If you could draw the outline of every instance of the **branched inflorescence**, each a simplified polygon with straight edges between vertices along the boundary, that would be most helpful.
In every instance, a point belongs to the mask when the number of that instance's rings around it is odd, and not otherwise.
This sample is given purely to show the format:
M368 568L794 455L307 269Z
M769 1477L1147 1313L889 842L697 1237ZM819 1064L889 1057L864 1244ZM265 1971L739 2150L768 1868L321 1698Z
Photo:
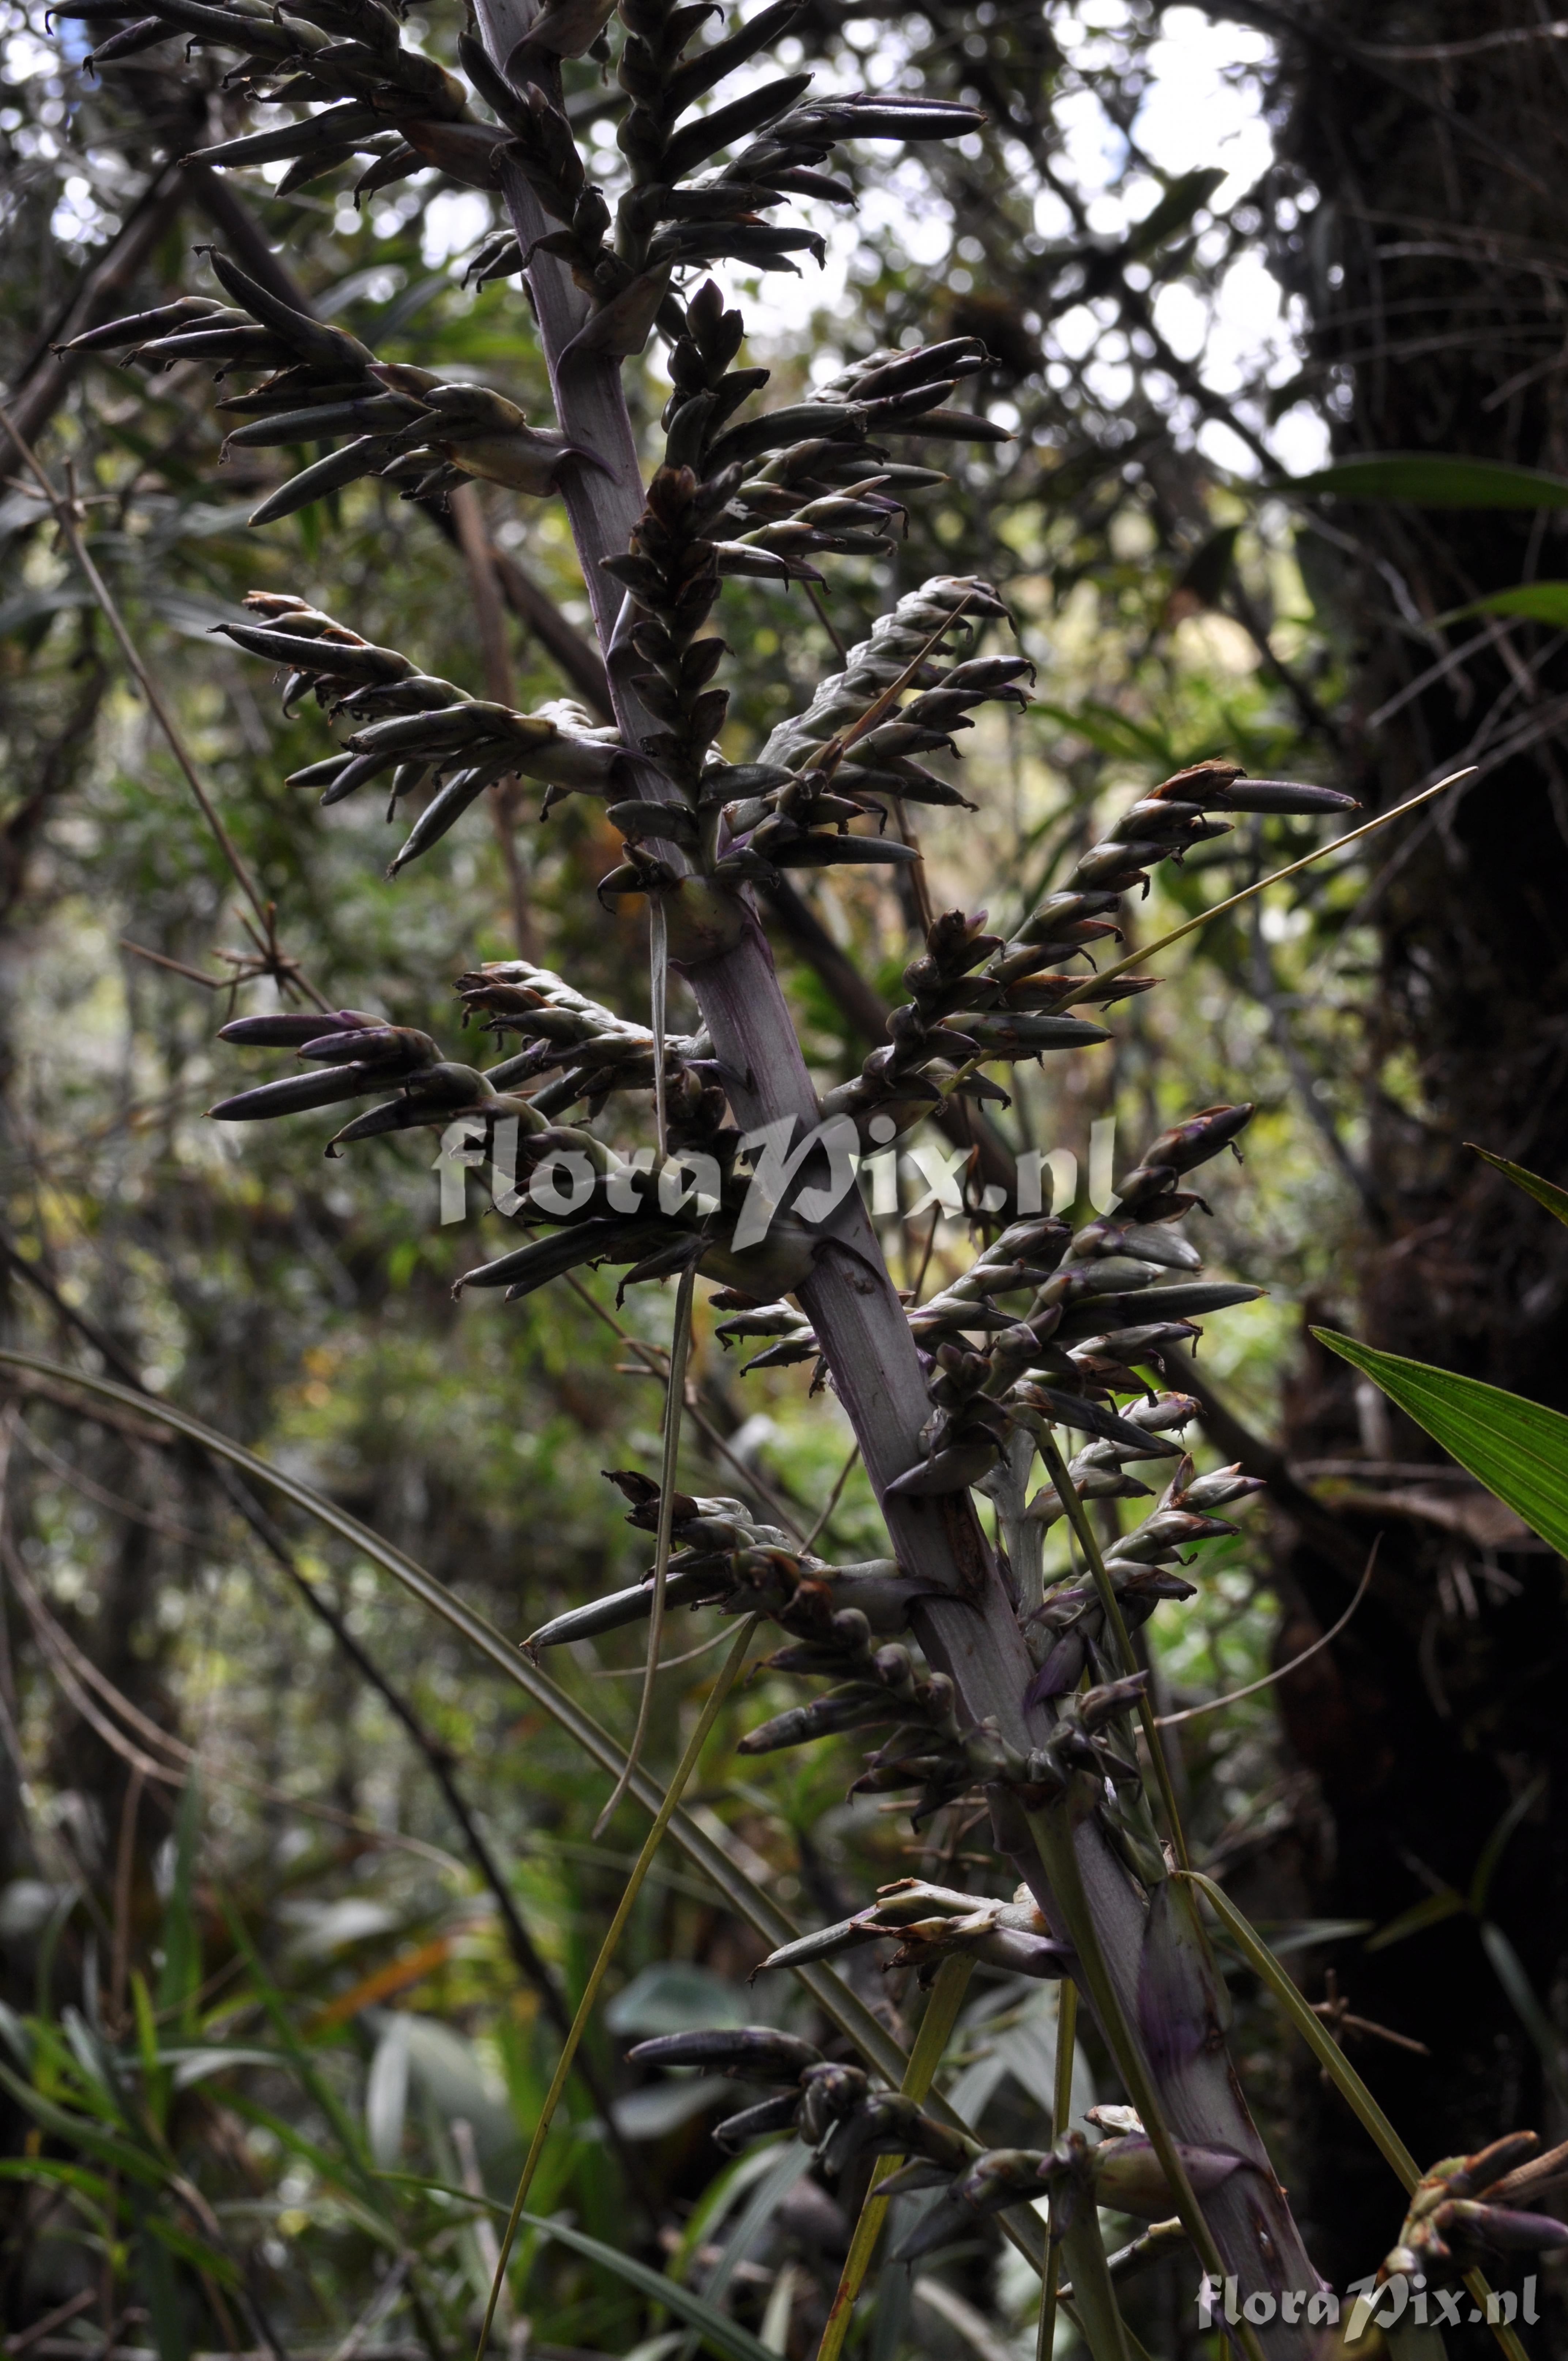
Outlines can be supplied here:
M808 2043L765 2026L673 2034L641 2043L630 2054L634 2061L652 2066L715 2069L745 2082L784 2087L715 2126L718 2145L735 2150L759 2136L790 2130L817 2150L824 2171L838 2178L872 2158L897 2158L901 2168L880 2183L879 2195L941 2191L894 2257L905 2263L965 2238L988 2216L1048 2197L1050 2236L1060 2240L1087 2210L1101 2207L1154 2223L1172 2214L1174 2195L1147 2136L1129 2110L1113 2110L1128 2126L1092 2146L1080 2132L1067 2132L1049 2150L994 2149L936 2119L911 2097L876 2087L863 2070L823 2059ZM957 1949L1036 1977L1067 1972L1062 1951L1032 1925L1026 1899L1007 1905L909 1881L883 1889L875 1909L803 1945L788 1946L765 1963L773 1968L849 1949L853 1942L897 1934L910 1957L927 1964ZM1221 2149L1182 2146L1181 2160L1193 2185L1205 2193L1240 2169L1240 2158Z
M1202 1206L1189 1178L1242 1134L1250 1105L1207 1107L1154 1139L1106 1213L1076 1227L1025 1185L928 1301L897 1300L854 1191L857 1167L956 1095L1006 1103L992 1070L1107 1042L1102 1011L1156 980L1092 970L1127 895L1245 815L1329 816L1351 800L1325 787L1247 779L1233 762L1198 763L1135 801L1008 938L963 909L931 923L881 1045L815 1104L820 1120L797 1157L776 1152L813 1099L749 898L790 871L911 864L903 807L970 805L946 769L982 705L1028 706L1029 662L981 638L1008 619L983 580L937 576L898 598L806 705L754 750L736 746L715 610L728 582L819 588L828 557L876 569L939 472L933 448L1005 436L971 395L990 358L973 337L868 355L800 400L769 409L711 266L791 270L818 233L771 216L790 198L851 203L854 183L825 169L843 142L959 137L981 126L977 110L903 93L814 95L803 71L706 103L791 24L789 0L700 40L714 9L623 0L616 48L609 0L550 0L502 39L485 9L457 42L462 80L410 45L382 0L159 0L132 25L121 0L73 0L59 13L121 26L96 52L105 65L176 34L236 51L229 88L295 113L203 152L212 165L287 162L283 192L365 157L360 194L422 168L505 194L511 219L476 257L473 277L527 273L561 418L537 425L501 390L394 362L290 305L221 254L211 264L228 302L195 295L91 331L79 346L214 368L238 449L334 445L256 510L260 526L367 477L436 502L470 477L567 506L605 634L615 725L558 702L530 714L475 697L296 596L255 593L228 637L282 673L284 710L313 696L336 750L294 775L334 805L375 779L417 813L394 870L433 846L492 784L517 776L600 800L625 849L599 892L649 896L669 959L704 1004L699 1030L668 1031L656 951L653 1032L522 960L481 966L458 980L462 1018L502 1038L490 1066L447 1059L433 1037L358 1010L240 1018L226 1041L297 1052L298 1067L212 1109L234 1123L370 1101L328 1145L433 1128L449 1157L491 1167L494 1208L522 1237L459 1283L518 1298L583 1265L612 1265L627 1285L695 1268L719 1285L720 1341L762 1344L751 1367L814 1361L849 1409L895 1537L888 1557L836 1565L729 1498L700 1498L617 1470L636 1531L659 1536L654 1572L535 1630L534 1651L596 1636L684 1604L771 1619L784 1637L768 1669L827 1684L742 1740L751 1756L851 1732L870 1741L853 1792L906 1795L917 1822L965 1798L987 1800L1027 1883L1008 1902L910 1879L767 1962L786 1969L885 1940L923 1977L955 1954L1003 1972L1081 1983L1137 2104L1097 2147L1069 2132L1047 2150L987 2150L857 2068L769 2029L679 2035L632 2053L649 2064L712 2065L778 2090L719 2128L725 2144L795 2127L836 2171L872 2155L912 2158L892 2188L941 2191L910 2252L959 2237L987 2214L1049 2197L1053 2239L1110 2208L1160 2222L1174 2210L1212 2268L1211 2208L1234 2254L1266 2276L1310 2268L1221 2048L1219 1984L1150 1808L1133 1717L1148 1712L1128 1640L1162 1602L1191 1597L1190 1550L1234 1532L1221 1512L1256 1487L1234 1468L1198 1476L1176 1437L1197 1411L1179 1382L1197 1321L1258 1292L1206 1278L1179 1223ZM1420 2188L1389 2270L1456 2267L1480 2246L1553 2243L1556 2231L1508 2202L1542 2180L1517 2142L1440 2166ZM598 445L608 412L573 401L658 330L672 384L649 482ZM590 53L613 65L622 98L617 167L578 148L561 64ZM591 1128L614 1100L655 1094L657 1146L621 1150ZM1005 1552L992 1563L966 1497L977 1486L995 1499ZM1135 1503L1137 1521L1093 1545L1091 1504ZM1068 1523L1082 1554L1046 1576L1046 1543ZM767 1001L751 1036L734 1012ZM1036 1453L1051 1480L1028 1497Z

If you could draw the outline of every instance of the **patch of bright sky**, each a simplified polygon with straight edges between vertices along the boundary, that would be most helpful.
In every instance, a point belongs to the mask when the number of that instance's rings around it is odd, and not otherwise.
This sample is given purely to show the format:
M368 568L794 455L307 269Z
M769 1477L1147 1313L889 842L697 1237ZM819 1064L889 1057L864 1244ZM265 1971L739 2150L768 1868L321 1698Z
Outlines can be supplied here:
M1272 151L1261 86L1270 50L1265 36L1234 22L1213 21L1195 8L1175 5L1165 12L1160 38L1148 52L1148 86L1134 128L1139 148L1171 176L1201 168L1223 168L1227 175L1213 201L1222 209L1235 202L1266 171ZM1207 380L1222 394L1239 393L1246 384L1286 382L1298 368L1297 324L1260 254L1249 250L1228 266L1212 302L1190 283L1163 289L1157 303L1157 324L1180 358L1202 361ZM1148 175L1126 176L1126 143L1088 87L1065 93L1055 113L1070 173L1091 197L1091 226L1112 235L1153 207L1162 192ZM760 344L795 342L818 310L851 315L858 230L828 206L804 208L828 242L825 270L807 263L802 278L769 274L745 302L749 326ZM948 253L950 225L932 200L917 163L868 175L859 215L863 230L892 233L915 265L935 267ZM1075 16L1058 15L1057 36L1076 64L1110 63L1125 16L1120 0L1084 0ZM1327 428L1313 412L1298 404L1267 431L1267 440L1287 470L1304 473L1327 459ZM887 27L850 21L845 37L861 51L865 87L876 89L903 82L905 60L888 42ZM1217 465L1240 474L1255 475L1256 460L1244 443L1221 423L1194 422L1194 438ZM1080 307L1056 322L1047 343L1080 358L1101 334L1101 324ZM1060 201L1046 191L1037 202L1036 227L1047 238L1067 236L1072 223ZM823 356L818 374L832 375L838 359Z
M1243 194L1266 168L1271 149L1261 90L1269 45L1255 30L1178 5L1164 11L1159 38L1147 53L1148 82L1135 127L1139 147L1168 175L1216 165L1227 172L1214 202L1223 208ZM861 232L892 236L914 266L935 267L948 255L951 228L917 161L893 164L891 148L868 143L859 228L837 207L807 203L800 211L828 240L823 270L806 258L801 276L772 272L753 280L744 302L751 331L762 346L796 343L815 313L853 314L855 268ZM1207 381L1223 395L1288 381L1297 368L1297 324L1260 255L1245 251L1226 269L1212 301L1190 282L1161 289L1155 312L1160 331L1180 357L1201 361ZM1113 235L1154 205L1161 192L1150 175L1127 172L1124 138L1088 86L1063 93L1056 113L1069 170L1091 199L1091 226ZM1077 10L1057 9L1054 28L1072 64L1086 71L1114 61L1127 19L1124 0L1079 0ZM438 269L474 247L488 219L483 200L468 192L439 192L426 206L422 239L425 266ZM900 20L850 19L843 34L860 66L844 78L873 91L907 83ZM1299 404L1266 431L1277 457L1292 473L1323 464L1328 445L1324 422ZM63 190L55 230L68 241L101 233L101 191L74 179ZM1220 467L1255 474L1254 455L1223 424L1192 422L1193 437ZM1104 324L1081 306L1055 321L1047 344L1075 358L1087 352ZM5 43L11 79L56 70L56 54L27 32ZM1036 230L1053 239L1072 227L1058 200L1046 192L1036 203ZM799 45L786 38L727 93L797 61ZM1104 399L1118 398L1118 368L1102 363ZM838 357L824 352L814 365L819 377L835 373ZM57 101L43 110L45 121L66 109Z

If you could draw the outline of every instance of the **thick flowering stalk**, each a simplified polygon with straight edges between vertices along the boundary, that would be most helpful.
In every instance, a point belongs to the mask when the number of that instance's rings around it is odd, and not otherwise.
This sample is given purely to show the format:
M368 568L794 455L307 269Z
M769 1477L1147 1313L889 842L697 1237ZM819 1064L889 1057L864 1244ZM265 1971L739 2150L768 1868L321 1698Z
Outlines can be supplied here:
M898 1564L930 1591L913 1612L914 1630L930 1663L952 1681L960 1714L1024 1751L1049 1730L1048 1708L1024 1706L1036 1669L967 1493L890 1498L893 1486L918 1464L930 1404L916 1345L859 1195L847 1200L796 1297L814 1328L884 1511ZM1183 1946L1165 1944L1146 1962L1146 1904L1092 1819L1075 1831L1084 1885L1124 2015L1154 2048L1160 2096L1176 2136L1244 2158L1246 2167L1200 2196L1225 2268L1251 2290L1317 2286L1316 2275L1223 2052L1222 1988L1195 1927ZM550 225L526 170L503 155L499 177L522 253L564 435L606 465L562 473L563 491L608 663L622 742L633 747L658 729L630 676L641 668L620 625L621 597L605 565L632 545L643 510L642 485L615 354L582 346L589 302L555 256L534 250ZM820 1121L817 1102L763 935L753 915L738 906L725 916L731 939L685 967L746 1131L790 1117L806 1132ZM491 63L500 71L528 30L531 12L514 0L479 0L479 20ZM1016 1814L1004 1816L1019 1869L1049 1916L1056 1907L1036 1851ZM1263 2336L1269 2352L1307 2354L1307 2335L1280 2326ZM661 774L650 772L645 791L658 800L674 798Z
M972 338L871 357L797 404L755 406L767 372L738 366L744 324L697 271L722 258L785 269L815 234L765 219L794 193L845 203L853 192L824 168L844 139L955 137L977 126L974 111L904 95L813 97L801 72L693 111L789 25L786 0L694 47L708 11L621 0L620 187L614 207L578 151L561 98L560 61L598 45L611 11L601 0L484 0L458 47L467 88L410 49L381 0L307 0L275 16L251 0L152 0L152 24L239 49L241 86L322 110L213 151L218 163L290 159L291 185L367 152L371 188L432 161L502 192L512 224L481 258L480 277L524 270L556 404L554 425L533 425L504 393L388 364L217 262L229 306L199 297L93 332L94 346L268 376L225 403L243 446L341 441L256 512L263 524L367 475L433 499L471 475L565 505L607 664L613 726L561 703L530 715L472 697L296 597L258 596L229 635L323 707L338 751L295 777L333 803L378 779L398 803L430 794L392 867L412 862L503 776L600 798L626 849L600 895L642 894L703 1016L689 1037L630 1024L530 962L502 962L460 980L464 1016L521 1044L485 1069L360 1010L239 1020L230 1041L296 1052L302 1069L228 1097L213 1113L244 1122L367 1100L328 1150L419 1127L494 1170L498 1211L539 1230L462 1282L519 1297L585 1262L619 1267L625 1285L694 1269L723 1286L728 1334L763 1341L762 1362L819 1357L851 1422L890 1535L888 1558L833 1566L729 1499L699 1499L621 1470L634 1527L660 1535L659 1578L570 1610L532 1635L536 1649L641 1620L680 1601L770 1616L788 1636L773 1667L832 1684L742 1741L755 1754L850 1729L876 1734L860 1789L915 1793L916 1817L981 1787L1021 1888L1008 1902L906 1887L806 1944L804 1956L893 1935L922 1967L958 1954L1082 1986L1138 2113L1122 2142L1002 2159L968 2148L851 2068L789 2059L790 2108L840 2161L874 2152L921 2157L950 2183L944 2220L960 2224L1047 2191L1089 2278L1095 2200L1180 2221L1201 2263L1260 2294L1318 2285L1225 2052L1226 1996L1186 1885L1171 1879L1136 1753L1142 1681L1124 1654L1127 1633L1187 1586L1180 1552L1231 1529L1214 1513L1249 1488L1232 1471L1198 1479L1172 1440L1194 1405L1148 1383L1201 1316L1256 1292L1197 1278L1197 1255L1172 1225L1201 1201L1184 1184L1245 1126L1250 1107L1207 1108L1152 1143L1111 1215L1075 1233L1036 1196L934 1301L909 1311L894 1287L848 1159L896 1139L948 1095L998 1096L981 1068L1091 1047L1110 1037L1080 1006L1147 988L1149 978L1066 972L1115 926L1121 896L1245 813L1332 813L1349 798L1208 762L1163 783L1125 812L1009 940L958 910L929 926L883 1045L819 1103L751 896L798 868L905 862L911 850L884 830L890 803L966 800L919 758L949 750L980 703L1026 701L1027 663L965 645L1005 609L986 583L938 577L906 594L751 763L722 758L724 642L707 627L725 580L816 581L821 556L881 553L936 471L895 456L903 446L1001 435L958 399L988 358ZM1044 1580L1043 1537L1089 1499L1146 1496L1135 1468L1174 1461L1166 1488L1085 1583ZM670 352L663 455L645 486L620 376L656 326ZM654 1091L659 1144L625 1159L587 1127L612 1093ZM1306 2359L1310 2334L1280 2307L1247 2345ZM1012 1565L992 1558L970 1494L981 1484L998 1499ZM1472 2220L1451 2192L1431 2215L1442 2235ZM1056 1488L1030 1500L1025 1478L1039 1447ZM88 20L121 15L104 0L75 0ZM784 2121L768 2100L749 2130Z

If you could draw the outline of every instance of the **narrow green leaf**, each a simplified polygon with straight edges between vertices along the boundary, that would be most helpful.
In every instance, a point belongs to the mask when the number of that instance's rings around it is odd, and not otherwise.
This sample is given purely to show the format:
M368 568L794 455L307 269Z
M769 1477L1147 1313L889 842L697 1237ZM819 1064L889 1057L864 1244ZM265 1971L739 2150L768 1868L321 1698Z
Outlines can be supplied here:
M512 1680L612 1777L618 1777L626 1759L609 1734L510 1642L400 1550L301 1480L269 1463L190 1412L159 1400L159 1419L284 1497L355 1547L432 1609ZM685 1854L773 1949L799 1937L801 1929L687 1812L676 1811L669 1831ZM835 1970L821 1963L795 1971L797 1979L866 2061L896 2084L907 2061L903 2050ZM0 1346L0 1365L28 1368L135 1411L146 1411L148 1397L117 1382L43 1357ZM640 1771L631 1781L631 1792L649 1812L657 1812L663 1796L656 1783ZM934 2096L931 2109L941 2116L945 2103ZM68 1902L55 1926L63 1925ZM48 1982L40 1967L40 1988Z
M1207 204L1226 176L1223 170L1212 167L1194 169L1177 177L1152 210L1131 227L1127 252L1139 258L1152 253L1158 246L1188 228L1198 212Z
M1451 1455L1556 1551L1568 1556L1568 1416L1503 1389L1399 1356L1381 1352L1332 1331L1314 1327L1313 1336L1364 1373Z
M1169 743L1161 734L1104 705L1091 700L1075 708L1042 701L1031 710L1069 729L1101 752L1118 759L1148 760L1174 768Z
M1500 1984L1540 2054L1544 2070L1561 2104L1568 2105L1568 2080L1564 2074L1563 2046L1561 2036L1536 1993L1521 1960L1509 1939L1494 1921L1482 1923L1479 1936Z
M623 2279L655 2305L681 2318L707 2344L732 2361L778 2361L751 2334L686 2287L597 2239L561 2222L522 2211L517 2220L543 2240L553 2239ZM508 2210L499 2202L427 2177L389 2171L380 2176L386 2181L445 2198L461 2206L480 2207L499 2219ZM771 2164L786 2151L776 2148L767 2151Z
M1446 625L1486 614L1516 617L1558 627L1568 626L1568 581L1542 581L1508 588L1475 600L1439 617L1440 624Z
M1369 1952L1383 1949L1465 1911L1464 1898L1454 1889L1446 1889L1441 1893L1427 1896L1388 1922L1367 1940L1365 1948Z
M225 1899L223 1907L236 1947L244 1959L260 2001L271 2021L289 2062L341 2144L344 2162L367 2207L378 2212L381 2201L373 2169L356 2124L299 2041L287 2002L270 1980L238 1915Z
M1501 1816L1485 1843L1472 1878L1468 1899L1468 1908L1478 1919L1484 1915L1493 1877L1514 1832L1540 1799L1549 1783L1547 1773L1541 1773L1516 1795Z
M1466 1143L1476 1154L1532 1197L1564 1224L1568 1224L1568 1191L1531 1172L1525 1168L1472 1143Z
M169 2175L159 2162L126 2142L103 2132L91 2118L55 2104L5 2067L0 2065L0 2083L49 2133L124 2174L128 2179L155 2189L162 2189Z
M108 2184L105 2179L78 2165L49 2158L0 2158L0 2178L35 2184L70 2188L103 2205L108 2202Z
M141 2235L154 2237L171 2253L228 2289L239 2285L239 2275L234 2261L220 2250L159 2214L147 2213L140 2224Z
M148 2234L150 2224L147 2213L132 2193L132 2211L137 2223L137 2277L146 2301L155 2349L160 2361L185 2361L189 2349L182 2308L168 2247Z
M350 2184L336 2158L302 2134L286 2119L238 2090L226 2088L223 2095L224 2105L274 2136L284 2148L305 2163L334 2193L334 2201L375 2241L397 2252L400 2239L383 2203L373 2210L364 2202ZM388 2180L399 2176L378 2175L377 2180Z
M1332 496L1349 500L1399 503L1442 509L1552 509L1568 506L1568 479L1528 467L1485 460L1428 454L1387 454L1355 456L1292 482L1288 489L1302 498Z
M701 2297L625 2254L567 2225L525 2213L520 2218L530 2229L566 2246L569 2249L623 2279L648 2299L685 2321L707 2345L731 2361L777 2361L751 2333L727 2317Z

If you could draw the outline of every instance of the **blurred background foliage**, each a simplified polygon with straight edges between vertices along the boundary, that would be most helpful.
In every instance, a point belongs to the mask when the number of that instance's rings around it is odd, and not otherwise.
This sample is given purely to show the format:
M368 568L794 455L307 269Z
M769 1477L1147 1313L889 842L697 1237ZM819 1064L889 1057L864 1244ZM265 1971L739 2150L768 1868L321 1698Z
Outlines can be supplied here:
M212 1038L270 984L228 987L249 948L232 879L10 445L0 494L5 1341L89 1368L130 1375L153 1399L134 1415L11 1372L0 1414L0 2315L11 2347L49 2356L191 2350L457 2355L472 2343L495 2252L473 2199L506 2195L642 1822L625 1806L602 1842L603 1779L543 1717L359 1559L291 1510L268 1532L159 1421L165 1397L303 1478L401 1547L514 1638L643 1565L599 1471L656 1458L667 1301L598 1278L501 1310L450 1298L454 1278L493 1251L478 1191L444 1227L427 1145L314 1161L310 1124L221 1133L202 1119L236 1061ZM992 450L943 446L950 482L915 510L893 568L839 560L819 608L796 592L730 586L723 623L740 659L733 751L755 747L850 641L932 572L996 582L1039 673L1028 714L986 722L965 751L978 806L921 816L937 907L1017 915L1094 839L1097 811L1204 755L1354 785L1368 802L1422 783L1359 695L1376 627L1406 712L1435 680L1473 728L1521 672L1520 709L1540 716L1556 638L1489 626L1481 672L1458 674L1418 563L1368 510L1304 511L1277 490L1361 434L1369 378L1407 364L1369 317L1366 351L1322 327L1344 280L1346 220L1370 220L1303 133L1302 106L1339 104L1359 137L1389 94L1440 142L1442 64L1383 71L1330 13L1299 54L1266 8L1212 21L1136 0L927 5L916 14L806 4L783 49L838 86L963 90L991 123L952 148L863 151L822 281L734 278L774 393L933 335L981 335L994 356L981 403L1015 431ZM577 799L453 835L389 891L384 829L357 802L323 814L283 776L328 750L319 719L281 719L258 668L212 634L250 588L285 589L467 689L496 693L477 624L475 566L508 610L501 624L513 701L584 692L587 607L558 508L472 491L464 529L371 483L259 533L244 522L280 467L253 453L223 464L207 377L188 365L152 379L49 354L65 330L211 283L199 249L269 247L321 314L377 349L549 401L514 280L467 289L462 269L492 225L492 200L426 172L356 207L345 177L278 197L279 172L181 173L170 159L239 125L212 57L148 49L100 81L78 31L6 0L0 380L57 480L69 471L93 553L289 952L333 1004L382 1011L456 1048L451 982L521 950L641 1015L647 977L640 904L601 908L593 883L618 856L596 807ZM1160 962L1167 988L1122 1012L1114 1047L1020 1077L1007 1147L1066 1149L1082 1202L1168 1120L1223 1098L1255 1100L1246 1166L1215 1173L1212 1266L1270 1290L1205 1341L1211 1462L1268 1473L1274 1498L1168 1615L1157 1671L1162 1710L1218 1697L1295 1653L1345 1599L1378 1518L1395 1541L1375 1647L1478 1764L1475 1811L1491 1828L1513 1795L1537 1898L1521 1946L1548 2053L1485 1968L1399 1949L1372 2015L1408 2040L1444 2040L1492 2080L1478 2131L1549 2118L1563 2086L1556 1840L1528 1850L1549 1810L1541 1741L1499 1725L1495 1638L1527 1595L1519 1646L1561 1664L1559 1572L1432 1466L1414 1433L1302 1358L1303 1312L1353 1324L1370 1258L1425 1235L1456 1186L1420 1167L1422 1140L1453 1139L1440 1063L1390 1011L1387 911L1365 862L1330 860ZM813 2350L849 2233L839 2200L784 2148L727 2165L703 2082L639 2082L623 2052L716 2011L811 2024L721 1895L673 1851L639 1901L534 2208L700 2292L775 2352ZM1360 1660L1184 1725L1179 1772L1196 1845L1298 1964L1311 1998L1332 1965L1355 2001L1365 1937L1478 1848L1453 1824L1418 1843L1379 1821L1384 1890L1370 1908L1337 1865L1356 1797L1302 1739L1374 1720ZM754 1688L725 1708L694 1807L735 1860L804 1924L839 1915L887 1877L982 1867L952 1812L912 1842L897 1815L846 1804L848 1741L762 1771L732 1752L764 1707ZM843 1469L849 1431L830 1395L807 1400L808 1370L738 1377L699 1305L683 1477L805 1531ZM826 1081L856 1068L910 953L916 910L870 872L814 884L776 942L814 1065ZM1247 2093L1307 2221L1365 2270L1398 2218L1396 2191L1339 2194L1326 2103L1244 1975L1235 1980ZM524 2352L671 2356L698 2334L589 2252L525 2238L499 2333ZM1031 2282L999 2243L887 2273L860 2349L1033 2351ZM1053 2045L1050 1989L980 1981L946 2085L996 2139L1039 2137ZM1307 847L1272 824L1227 838L1134 914L1145 940ZM560 1677L623 1741L635 1713L634 1634L577 1646ZM894 1270L934 1287L966 1234L928 1209L887 1224ZM1151 2351L1199 2348L1179 2272L1154 2272L1128 2301ZM700 1704L707 1661L659 1682L651 1752L667 1767ZM826 1531L837 1555L874 1554L880 1527L851 1468ZM1562 342L1552 279L1496 375L1545 366ZM568 69L578 121L613 141L615 88L589 60ZM1527 1242L1491 1282L1508 1302L1546 1284L1551 1246ZM1490 1618L1493 1653L1455 1708L1447 1654ZM919 2000L878 1967L856 1987L897 2029ZM1411 39L1490 27L1497 12L1408 11ZM633 388L650 425L664 397L657 345ZM452 50L456 12L432 10L422 37ZM1374 2038L1358 2061L1376 2084L1395 2053Z

